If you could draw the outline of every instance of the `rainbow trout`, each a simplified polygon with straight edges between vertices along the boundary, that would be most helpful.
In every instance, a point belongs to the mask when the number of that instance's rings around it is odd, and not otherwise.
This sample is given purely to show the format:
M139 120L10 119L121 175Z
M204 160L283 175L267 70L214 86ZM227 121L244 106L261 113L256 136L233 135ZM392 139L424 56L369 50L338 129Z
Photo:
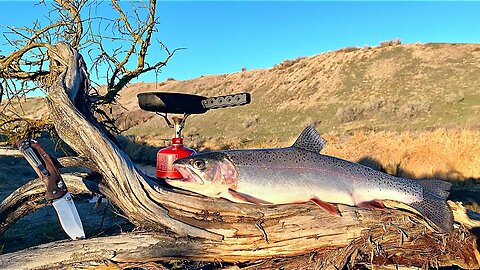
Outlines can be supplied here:
M433 179L416 180L397 177L377 171L362 165L331 156L320 154L326 142L311 125L304 129L294 144L290 147L285 148L242 150L232 150L204 153L187 157L174 162L174 166L185 177L181 179L168 179L168 183L174 186L212 197L222 197L235 202L262 204L282 204L312 201L330 213L336 215L340 215L335 204L375 208L384 208L382 200L397 201L411 206L446 233L452 230L453 216L446 202L451 184L444 181Z

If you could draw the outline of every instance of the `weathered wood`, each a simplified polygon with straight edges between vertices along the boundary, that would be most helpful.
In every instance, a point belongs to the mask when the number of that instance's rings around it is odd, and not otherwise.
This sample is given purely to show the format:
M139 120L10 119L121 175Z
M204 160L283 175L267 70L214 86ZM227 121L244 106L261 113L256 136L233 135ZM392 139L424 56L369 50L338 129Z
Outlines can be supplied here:
M18 266L18 261L31 268L48 267L90 260L110 260L118 262L149 261L177 258L207 261L250 261L315 254L312 266L324 269L339 268L350 262L363 262L379 265L400 265L421 267L426 265L441 266L458 265L464 268L476 269L480 266L476 238L468 229L459 224L450 235L436 233L422 218L413 213L403 210L386 209L382 212L339 205L343 217L331 217L312 203L289 205L269 205L259 206L233 203L226 200L209 198L156 185L133 165L129 157L114 144L86 110L85 98L88 85L88 75L79 55L66 44L61 43L51 48L51 63L58 65L50 70L58 70L58 81L51 87L47 100L52 114L51 118L60 137L81 156L87 158L96 165L103 178L99 190L136 225L149 229L161 231L131 234L74 242L65 241L0 256L4 268ZM39 258L49 258L42 266Z
M181 222L168 216L168 211L159 204L150 199L150 195L159 193L152 189L146 180L146 176L135 168L132 161L118 146L114 144L102 130L97 127L98 123L91 124L94 119L84 116L74 105L67 94L74 92L76 97L83 97L88 90L83 87L88 87L86 69L78 63L84 63L80 56L66 43L58 43L51 55L56 61L50 61L60 65L59 67L52 67L51 70L59 70L58 80L50 89L47 100L51 113L51 117L60 138L80 155L89 159L98 167L105 180L104 184L109 191L116 195L108 198L123 211L132 223L141 226L154 227L159 229L163 227L181 236L189 235L195 237L221 239L220 235L210 233L204 230Z
M35 211L40 208L44 207L47 203L44 198L45 192L45 184L38 178L37 178L18 188L0 203L0 235L1 235L20 218ZM76 194L86 194L94 192L98 192L97 184L92 183L84 178L87 174L70 174L61 174L71 193Z
M19 150L17 149L8 148L4 147L0 147L0 156L21 156L21 154Z
M156 232L137 232L108 237L90 239L79 241L60 241L13 253L0 256L2 269L34 269L63 266L80 262L109 260L115 262L129 262L183 259L209 261L239 262L270 258L281 258L298 255L308 256L310 263L307 267L326 269L340 268L351 261L358 263L412 265L423 266L427 265L438 266L456 264L466 269L478 269L480 257L474 239L465 228L456 229L452 235L436 235L426 230L424 226L416 222L413 214L405 216L399 210L376 211L360 210L353 207L341 207L342 213L360 216L364 226L372 226L358 230L354 222L340 222L341 218L330 218L331 222L322 224L331 224L322 230L313 228L309 233L297 232L297 237L289 236L289 240L281 238L282 232L288 232L288 227L297 226L286 218L276 217L275 223L269 216L274 212L267 213L264 228L270 239L268 244L259 229L249 222L241 221L244 226L251 227L248 235L236 238L231 237L223 241L195 238L180 238ZM305 213L319 214L318 221L329 217L312 204L307 204L304 213L300 213L300 220L313 224L307 220L312 217ZM299 209L286 205L275 210L292 211ZM389 221L383 224L374 219ZM295 250L300 246L304 250ZM355 232L348 232L351 227ZM408 217L404 221L402 217Z
M68 156L66 157L61 157L54 160L56 166L60 168L77 167L81 167L89 169L92 171L97 171L98 169L96 165L94 164L89 160L85 158L79 157Z
M70 167L82 167L90 169L94 171L98 170L97 169L96 165L92 163L91 162L90 160L80 157L69 156L65 157L61 157L53 160L56 164L54 164L61 168ZM4 147L0 147L0 156L22 157L22 155L18 149Z

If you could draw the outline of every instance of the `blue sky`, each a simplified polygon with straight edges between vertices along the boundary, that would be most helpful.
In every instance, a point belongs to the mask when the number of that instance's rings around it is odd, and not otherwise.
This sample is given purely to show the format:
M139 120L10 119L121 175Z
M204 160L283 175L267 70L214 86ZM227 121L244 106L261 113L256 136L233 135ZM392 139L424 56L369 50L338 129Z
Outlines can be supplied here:
M209 74L220 74L240 71L242 67L250 69L271 67L282 60L317 54L327 51L350 46L376 45L381 41L399 37L403 43L428 42L445 42L480 43L480 2L325 2L256 2L252 1L232 2L177 2L158 1L158 15L160 16L159 37L170 49L186 46L186 50L178 52L158 77L160 81L170 77L177 79L187 79ZM45 10L34 8L34 2L24 1L10 2L0 1L0 8L3 12L0 18L0 25L30 25L33 18L44 17ZM155 81L155 74L140 76L139 81ZM105 12L110 13L109 9L105 7ZM4 50L5 46L0 45L0 49ZM156 56L154 51L151 56Z

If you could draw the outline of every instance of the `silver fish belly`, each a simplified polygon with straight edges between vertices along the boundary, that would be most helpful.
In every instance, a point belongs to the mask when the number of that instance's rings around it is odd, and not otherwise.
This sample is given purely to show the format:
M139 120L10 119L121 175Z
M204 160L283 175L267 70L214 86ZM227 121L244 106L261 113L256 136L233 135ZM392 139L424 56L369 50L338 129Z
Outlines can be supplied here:
M370 168L344 160L300 149L289 148L281 149L247 150L228 151L225 152L235 165L238 171L239 177L237 191L251 195L273 203L284 203L305 201L315 197L327 202L351 205L356 205L361 202L386 199L409 203L421 201L423 197L422 186L409 179L399 178L378 172Z

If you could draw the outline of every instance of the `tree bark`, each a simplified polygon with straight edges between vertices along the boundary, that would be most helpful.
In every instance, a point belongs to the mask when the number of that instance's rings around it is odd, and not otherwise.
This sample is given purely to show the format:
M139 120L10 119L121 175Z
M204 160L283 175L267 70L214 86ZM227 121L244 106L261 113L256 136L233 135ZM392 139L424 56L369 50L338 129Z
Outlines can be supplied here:
M80 56L66 44L61 43L51 48L53 71L58 70L58 80L50 89L47 100L52 114L51 118L60 137L81 156L89 159L103 176L99 191L118 207L133 224L154 232L134 233L95 239L56 242L27 250L0 256L4 268L14 268L22 262L32 268L39 268L69 264L89 260L111 260L117 262L151 261L182 258L191 260L236 262L300 256L312 256L311 267L325 269L341 268L349 262L363 262L379 265L395 264L409 266L444 266L457 265L463 268L475 269L480 267L476 238L463 224L478 226L474 221L464 222L455 217L459 224L450 235L436 233L420 216L405 210L388 209L381 211L338 205L343 217L332 217L311 203L288 205L265 205L261 206L233 203L223 199L214 199L157 185L135 167L129 157L116 146L85 108L88 75ZM42 266L38 258L48 258Z
M21 156L21 154L19 150L18 149L14 149L2 147L0 147L0 156Z
M434 234L422 224L416 221L415 215L396 210L376 211L367 210L361 211L354 207L341 206L341 210L345 217L339 218L331 218L313 204L305 204L299 214L298 207L287 205L276 207L266 207L263 227L265 234L255 224L253 217L242 217L240 221L222 221L228 227L232 227L231 222L244 225L243 236L231 237L221 241L197 238L180 237L154 232L137 232L108 237L96 238L78 241L60 241L0 256L2 269L39 269L64 266L82 262L109 260L116 263L158 261L162 260L183 259L205 261L241 262L275 258L281 259L286 257L307 256L309 263L305 268L340 269L348 263L362 263L378 265L437 266L457 265L466 269L478 269L480 257L474 237L462 226L449 235ZM304 232L301 221L313 227ZM283 213L279 217L275 212ZM358 225L357 217L362 221ZM208 213L204 213L207 220ZM213 214L217 219L221 217Z

